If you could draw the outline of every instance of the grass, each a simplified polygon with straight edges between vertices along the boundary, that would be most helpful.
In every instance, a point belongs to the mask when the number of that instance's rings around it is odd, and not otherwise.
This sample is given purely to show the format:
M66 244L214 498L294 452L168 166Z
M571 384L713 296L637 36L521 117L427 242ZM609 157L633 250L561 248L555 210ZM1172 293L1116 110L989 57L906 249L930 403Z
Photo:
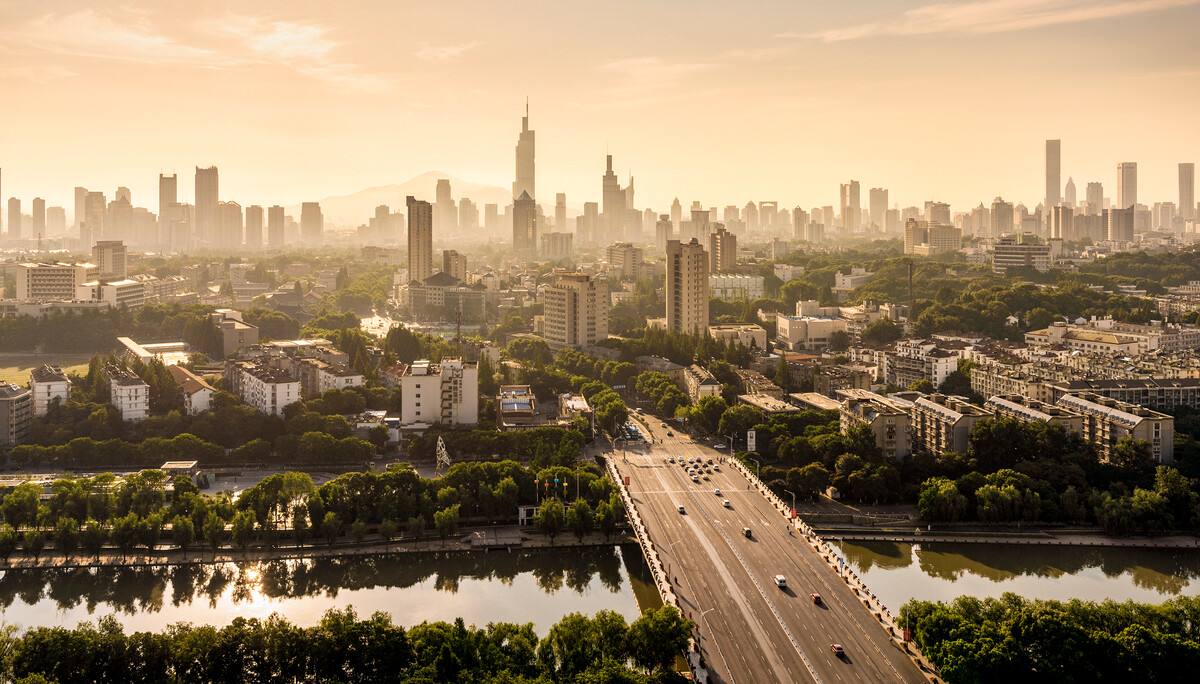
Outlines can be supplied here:
M64 372L86 374L91 353L72 353L50 354L23 353L19 352L11 353L0 353L0 382L4 382L24 385L28 383L31 369L46 363L61 366Z

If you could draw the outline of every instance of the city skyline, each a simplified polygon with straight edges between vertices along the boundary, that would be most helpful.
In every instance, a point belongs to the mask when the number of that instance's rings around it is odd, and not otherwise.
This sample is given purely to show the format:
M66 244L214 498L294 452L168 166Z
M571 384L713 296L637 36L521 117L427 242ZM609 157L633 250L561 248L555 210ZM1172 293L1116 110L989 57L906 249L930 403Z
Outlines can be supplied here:
M507 32L515 19L485 6L431 10L366 5L337 17L321 8L262 3L259 16L230 14L231 6L207 2L203 21L155 7L104 9L62 2L49 9L1 8L8 40L0 76L35 106L14 108L0 137L5 196L71 207L71 189L129 187L142 206L153 206L158 173L184 173L179 201L191 201L187 170L214 165L222 169L221 198L250 204L291 206L408 178L432 170L504 188L512 185L512 124L529 96L539 126L538 169L545 198L564 191L573 208L597 198L593 171L607 152L620 161L616 175L637 177L640 205L665 211L674 197L714 207L753 199L809 208L837 202L837 185L849 177L889 191L892 205L918 205L935 198L961 211L998 195L1032 208L1042 196L1043 140L1063 139L1061 177L1116 188L1116 164L1135 160L1142 201L1175 201L1178 164L1193 161L1200 138L1188 115L1197 105L1197 48L1187 28L1200 18L1198 3L1187 0L1082 3L1069 0L994 0L953 6L868 2L851 9L768 6L753 14L701 3L690 17L678 3L620 4L583 30L578 8L545 5L541 50L519 46ZM718 51L666 35L651 44L614 34L623 27L639 37L658 25L693 26L720 36ZM1071 108L1024 107L1022 101L1101 99L1107 90L1133 87L1146 96L1113 101L1083 119ZM985 92L1012 105L981 112L955 105ZM421 38L384 42L388 28L422 26ZM74 105L80 100L110 103L81 120ZM1115 55L1104 47L1118 37L1127 48ZM1030 72L1059 78L1028 79Z

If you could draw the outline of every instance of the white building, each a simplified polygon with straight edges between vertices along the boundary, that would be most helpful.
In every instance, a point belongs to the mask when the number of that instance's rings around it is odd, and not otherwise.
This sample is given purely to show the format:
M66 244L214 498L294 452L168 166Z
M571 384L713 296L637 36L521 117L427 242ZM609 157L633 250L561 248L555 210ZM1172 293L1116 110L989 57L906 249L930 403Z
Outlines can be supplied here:
M15 298L20 301L70 301L76 299L77 288L84 283L98 276L98 269L94 264L42 263L19 263L15 269Z
M136 375L123 366L109 363L104 369L110 386L110 404L116 408L124 421L139 421L145 419L148 414L149 394L149 386Z
M694 238L686 243L675 240L668 240L666 248L665 271L666 325L668 332L692 335L702 335L707 329L709 322L709 282L708 278L709 262L708 255L701 244Z
M839 271L835 276L835 282L832 289L834 293L839 293L843 294L848 293L866 284L874 274L861 267L852 267L850 274L844 274Z
M216 390L202 378L196 375L186 368L178 365L171 365L168 369L175 381L180 387L183 394L185 411L189 415L195 415L207 410L211 407L211 399Z
M777 327L777 341L789 350L821 350L828 347L833 334L837 332L846 332L848 324L844 320L836 319L778 315L776 319Z
M731 273L713 273L708 276L709 288L712 298L728 300L756 299L764 296L765 288L763 276Z
M603 282L585 273L558 273L554 283L543 288L544 318L544 336L552 348L590 346L608 337L608 303L607 290Z
M35 416L45 416L50 405L56 398L61 403L65 403L69 396L70 382L65 373L57 366L44 365L31 370L30 387L33 398L33 411Z
M285 407L301 399L301 384L299 379L285 371L262 364L250 363L238 364L241 378L239 394L243 401L262 413L270 415L282 416Z
M478 423L479 388L477 363L455 358L447 358L438 363L433 363L427 360L419 360L410 365L400 378L401 394L401 427L425 428L434 424L457 425L474 425Z
M724 325L708 326L709 336L722 343L730 343L740 346L753 347L759 350L765 350L767 346L767 334L764 328L755 324L748 324L744 325Z
M145 299L145 286L140 280L128 279L109 281L95 280L84 283L77 288L75 298L84 301L97 301L106 303L113 308L122 308L133 309L143 306Z

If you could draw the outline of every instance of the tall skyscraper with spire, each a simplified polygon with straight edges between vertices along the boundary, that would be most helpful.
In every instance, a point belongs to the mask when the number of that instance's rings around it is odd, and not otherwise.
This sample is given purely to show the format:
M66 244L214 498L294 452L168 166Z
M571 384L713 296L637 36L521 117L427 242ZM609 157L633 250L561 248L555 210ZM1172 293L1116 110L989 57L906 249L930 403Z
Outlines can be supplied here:
M612 165L612 155L606 155L606 171L602 178L602 196L601 219L605 234L602 240L613 241L619 241L625 238L625 219L627 214L629 194L626 189L621 187Z
M1061 141L1057 139L1045 141L1045 193L1043 207L1048 217L1051 208L1061 201Z
M522 129L515 150L515 178L512 188L514 200L521 198L522 194L527 194L529 198L536 200L535 183L535 132L529 128L529 107L527 99L525 113L522 119Z

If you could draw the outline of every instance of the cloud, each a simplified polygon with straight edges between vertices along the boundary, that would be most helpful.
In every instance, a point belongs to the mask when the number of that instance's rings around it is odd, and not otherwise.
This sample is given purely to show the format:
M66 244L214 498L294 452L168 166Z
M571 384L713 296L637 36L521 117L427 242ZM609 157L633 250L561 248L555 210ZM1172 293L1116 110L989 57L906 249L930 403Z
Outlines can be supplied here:
M1117 18L1200 4L1200 0L977 0L965 3L938 3L925 5L906 11L894 21L865 23L811 33L783 32L776 37L817 39L826 42L839 42L877 36L907 36L952 33L984 34L1020 31L1058 25Z
M212 66L224 62L215 50L183 44L155 30L143 15L134 15L119 21L90 9L84 9L69 14L61 15L46 14L34 18L23 25L4 31L5 38L13 43L64 55L165 64L190 64L204 66Z
M414 54L419 60L430 62L442 62L451 61L460 58L463 54L481 45L477 40L460 44L435 46L423 42Z
M604 97L596 99L600 106L623 107L645 106L683 96L698 97L695 91L679 92L679 86L693 76L716 68L719 64L704 62L672 62L656 56L617 59L599 65L598 71L613 76L614 80L604 91Z

